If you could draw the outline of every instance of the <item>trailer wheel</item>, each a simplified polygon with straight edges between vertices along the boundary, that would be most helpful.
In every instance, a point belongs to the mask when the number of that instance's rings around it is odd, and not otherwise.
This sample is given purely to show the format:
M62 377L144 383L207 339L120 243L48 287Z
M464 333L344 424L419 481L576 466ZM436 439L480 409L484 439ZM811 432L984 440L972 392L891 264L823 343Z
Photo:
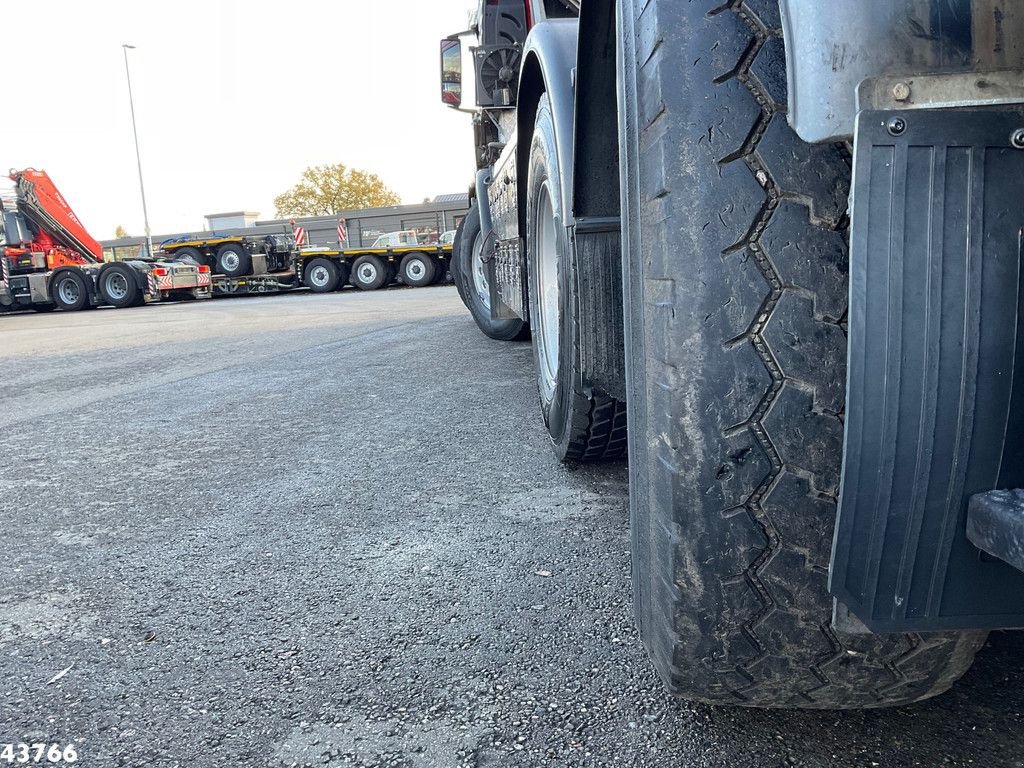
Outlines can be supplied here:
M522 319L510 319L496 320L491 318L490 291L483 259L483 241L479 213L475 204L461 222L455 240L452 271L461 297L481 332L492 339L506 341L527 340L530 335L529 327Z
M309 261L305 268L303 281L314 293L324 293L336 290L341 282L341 276L338 268L334 261L320 256Z
M576 275L577 269L575 250L562 222L566 221L566 209L561 193L561 178L551 105L546 94L540 98L530 152L526 207L527 223L526 240L531 328L541 408L555 454L561 461L595 461L621 458L626 450L626 404L585 385L578 330L581 322L605 322L604 318L579 318Z
M221 274L232 277L238 277L252 274L252 261L251 256L241 244L235 243L226 243L217 250L216 271Z
M628 0L619 3L620 89L623 247L629 411L631 523L634 602L642 639L661 676L676 695L718 704L835 709L895 706L927 698L946 690L968 669L986 633L848 634L834 626L827 580L842 454L846 356L848 151L841 145L810 145L802 142L785 120L785 60L782 37L766 3L721 4L709 14L704 4L662 0Z
M353 285L362 290L376 290L384 287L387 281L387 271L382 259L374 254L364 254L356 259L353 265L352 272L350 279Z
M407 285L417 287L427 286L434 282L437 272L437 267L432 257L425 253L413 252L405 255L401 261L400 272L403 282Z
M212 269L216 266L197 249L192 247L186 247L173 251L172 257L174 261L189 263L202 266L206 266Z
M101 299L104 303L109 304L117 308L124 308L137 305L142 297L142 293L138 285L135 275L135 270L123 264L108 264L100 271L98 279L98 287Z
M77 270L65 270L57 273L52 279L50 290L51 298L56 306L63 311L75 311L82 310L90 306L90 299L86 279Z

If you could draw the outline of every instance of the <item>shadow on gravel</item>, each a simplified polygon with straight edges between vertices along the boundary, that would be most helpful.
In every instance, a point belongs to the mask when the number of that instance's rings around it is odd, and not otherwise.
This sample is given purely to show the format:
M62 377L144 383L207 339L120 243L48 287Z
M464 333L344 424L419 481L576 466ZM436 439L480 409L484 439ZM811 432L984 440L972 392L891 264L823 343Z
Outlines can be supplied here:
M902 708L861 711L766 710L706 706L667 698L661 726L671 732L673 723L687 723L716 747L706 754L707 765L789 765L822 768L834 766L984 766L1024 768L1024 685L1024 632L993 632L968 673L949 691L930 700ZM620 484L624 498L629 494L625 467L620 464L568 467L574 485L598 492ZM638 635L631 639L639 646Z
M1024 705L1024 633L993 632L969 673L947 693L925 702L897 709L839 712L754 710L693 706L697 721L702 720L739 765L754 757L763 765L842 766L935 766L958 765L1001 766L1017 768L1024 765L1024 749L1020 742ZM681 702L669 708L684 713L693 707Z

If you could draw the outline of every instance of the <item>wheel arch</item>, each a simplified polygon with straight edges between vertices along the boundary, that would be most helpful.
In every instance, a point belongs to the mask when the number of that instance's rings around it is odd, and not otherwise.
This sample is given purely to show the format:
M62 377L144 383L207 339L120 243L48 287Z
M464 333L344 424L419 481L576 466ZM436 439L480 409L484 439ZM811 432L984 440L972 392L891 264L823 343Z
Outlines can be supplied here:
M562 190L569 226L575 218L585 216L619 216L619 186L616 75L615 0L595 0L584 5L579 19L548 21L536 26L527 40L520 82L517 121L518 144L517 151L518 183L520 200L525 193L528 171L527 166L538 102L543 92L548 94L552 109L563 177ZM524 231L525 222L520 212L520 232Z
M542 22L534 27L526 42L520 79L517 113L517 183L519 200L525 201L530 149L540 96L547 93L551 106L561 174L560 190L566 209L566 217L571 219L572 183L575 108L574 75L576 70L579 24L576 19L561 19ZM519 231L524 234L526 226L524 206L519 204ZM563 225L568 226L569 221L562 221Z

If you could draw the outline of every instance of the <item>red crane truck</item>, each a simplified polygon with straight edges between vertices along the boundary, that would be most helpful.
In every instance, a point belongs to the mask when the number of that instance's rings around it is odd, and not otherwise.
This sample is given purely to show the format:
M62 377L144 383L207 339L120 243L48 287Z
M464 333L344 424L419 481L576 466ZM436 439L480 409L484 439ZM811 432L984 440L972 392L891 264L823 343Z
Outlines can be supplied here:
M127 307L157 301L177 294L203 299L211 296L209 267L142 258L104 264L102 247L88 232L45 171L28 169L9 172L16 189L16 201L12 207L0 203L2 229L0 243L0 308L30 308L42 312L58 309L73 311L104 305Z

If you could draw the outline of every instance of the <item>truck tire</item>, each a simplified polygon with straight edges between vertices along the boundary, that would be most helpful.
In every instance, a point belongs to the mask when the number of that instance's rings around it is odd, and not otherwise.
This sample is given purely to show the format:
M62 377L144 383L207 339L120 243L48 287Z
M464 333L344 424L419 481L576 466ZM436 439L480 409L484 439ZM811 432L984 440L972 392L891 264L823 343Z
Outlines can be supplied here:
M242 245L235 243L226 243L218 248L215 269L217 273L232 277L238 277L252 274L252 261L251 256Z
M51 280L50 295L54 304L62 311L78 311L88 308L91 303L86 278L75 269L58 271Z
M418 252L413 252L405 255L401 262L399 270L402 280L407 286L422 287L432 284L435 280L437 272L437 266L433 258L427 254Z
M304 269L303 283L315 293L323 293L336 291L341 281L341 274L335 262L328 258L318 257L309 261Z
M208 267L212 270L215 266L215 262L210 264L211 260L205 257L198 249L191 247L185 247L173 252L173 260Z
M460 224L455 240L452 260L459 265L452 269L458 288L460 296L480 330L491 339L506 341L517 341L529 339L530 327L521 319L494 320L491 316L489 290L485 269L481 259L483 244L479 212L474 204Z
M562 461L595 461L617 459L625 455L627 443L627 424L625 403L584 386L580 347L575 252L566 230L559 223L568 220L561 196L560 174L552 113L548 97L545 93L540 99L529 157L526 205L527 226L526 240L532 342L542 412L555 455ZM602 318L587 318L588 322L603 322Z
M356 259L353 265L350 280L353 285L362 290L376 290L385 286L387 281L387 270L383 261L380 257L372 254L364 254Z
M108 264L101 269L97 282L101 301L117 308L125 308L137 305L142 297L142 292L137 282L135 270L123 264Z
M846 349L847 225L850 160L846 147L803 144L786 122L785 64L777 4L627 0L619 6L620 106L628 381L632 550L635 607L642 637L656 668L674 693L694 700L761 707L864 708L906 704L945 692L969 667L985 633L847 634L834 627L827 581L842 452Z

